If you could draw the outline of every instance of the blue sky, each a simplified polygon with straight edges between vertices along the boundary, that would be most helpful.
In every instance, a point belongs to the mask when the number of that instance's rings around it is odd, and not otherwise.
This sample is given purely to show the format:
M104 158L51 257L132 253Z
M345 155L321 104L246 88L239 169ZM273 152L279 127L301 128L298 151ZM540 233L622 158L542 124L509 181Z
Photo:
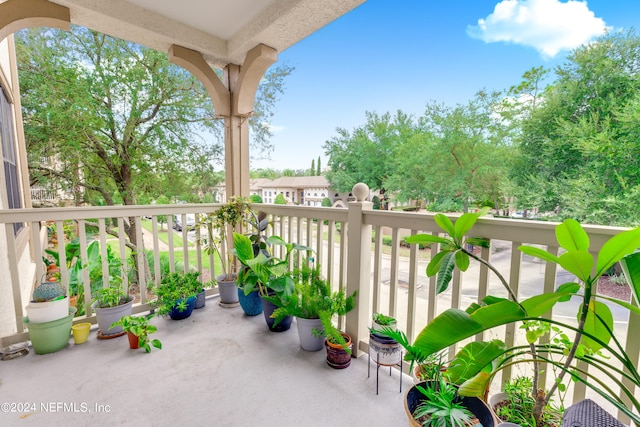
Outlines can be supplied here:
M640 27L640 0L562 1L558 0L450 1L420 0L368 0L356 9L279 54L278 63L296 67L285 83L285 91L276 105L276 113L272 120L274 149L270 160L251 160L251 168L296 169L309 168L312 160L322 156L323 167L327 162L322 145L334 136L338 127L351 130L365 123L365 111L394 114L398 109L417 117L423 114L426 105L430 100L451 105L468 102L479 89L502 90L520 82L522 74L533 67L542 66L552 68L562 63L571 49L589 41L605 31Z

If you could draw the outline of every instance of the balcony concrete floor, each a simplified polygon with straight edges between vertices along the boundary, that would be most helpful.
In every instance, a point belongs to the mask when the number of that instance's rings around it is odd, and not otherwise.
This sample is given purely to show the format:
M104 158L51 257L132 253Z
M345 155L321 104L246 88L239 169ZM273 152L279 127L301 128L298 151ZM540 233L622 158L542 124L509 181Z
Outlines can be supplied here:
M371 378L367 378L367 355L353 359L350 368L336 371L327 365L325 351L307 352L300 348L295 321L290 331L275 333L268 331L263 316L246 317L240 307L229 309L220 307L215 297L208 299L205 308L195 311L190 318L181 321L159 318L153 320L160 330L152 336L162 341L164 349L146 353L142 350L129 350L126 336L108 340L96 339L97 325L93 326L88 342L76 346L71 338L69 346L53 354L36 355L31 347L28 356L8 361L0 361L0 403L9 402L16 409L29 408L19 413L7 413L6 404L0 408L0 426L110 425L172 426L176 423L187 425L228 426L407 426L403 405L404 394L411 384L411 377L403 376L403 392L399 393L399 372L394 369L390 378L388 368L380 368L380 393L376 396L375 367L371 365Z

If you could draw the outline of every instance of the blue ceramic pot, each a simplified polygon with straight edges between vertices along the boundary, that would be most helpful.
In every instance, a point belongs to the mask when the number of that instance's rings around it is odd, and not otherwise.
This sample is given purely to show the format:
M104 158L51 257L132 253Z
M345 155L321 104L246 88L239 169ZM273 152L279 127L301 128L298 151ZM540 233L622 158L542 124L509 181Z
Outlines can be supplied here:
M241 306L247 316L254 316L258 315L263 312L263 307L257 291L252 292L245 296L243 289L237 288L238 298Z
M274 326L275 322L275 318L271 318L272 313L274 312L277 307L275 304L260 297L262 304L263 310L263 314L270 331L275 332L281 332L289 330L292 322L293 318L292 316L287 316Z
M172 309L169 314L170 318L174 320L181 320L189 317L195 307L196 297L194 296L187 299L187 307L183 311L179 311L178 307L178 303L183 300L178 300Z

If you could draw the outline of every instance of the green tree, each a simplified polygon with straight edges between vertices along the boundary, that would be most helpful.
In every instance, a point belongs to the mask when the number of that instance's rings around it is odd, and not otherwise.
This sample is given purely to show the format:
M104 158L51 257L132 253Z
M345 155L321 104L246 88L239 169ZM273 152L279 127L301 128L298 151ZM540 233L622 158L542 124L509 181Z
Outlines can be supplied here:
M497 92L488 93L480 90L468 104L461 104L451 107L432 102L427 105L424 116L420 118L419 131L409 132L393 158L393 174L385 182L386 188L397 190L397 198L401 200L420 200L425 199L441 207L437 210L449 210L453 207L467 211L470 203L488 199L496 201L501 198L501 184L507 179L506 157L509 149L504 146L509 137L499 113L501 94Z
M321 206L326 207L331 207L332 205L331 200L327 197L325 197L322 199Z
M318 155L317 166L316 176L321 176L322 172L321 165L321 157L319 156Z
M263 203L262 197L256 194L252 194L251 196L250 194L250 202L253 203Z
M339 134L324 144L325 154L329 155L327 178L333 188L340 192L350 191L356 183L361 182L366 184L372 189L384 189L385 180L394 173L394 160L397 147L412 133L413 123L412 117L398 110L394 118L388 113L381 115L370 112L366 113L367 122L351 132L340 128L335 131Z
M316 169L315 164L315 159L312 159L311 167L309 171L309 175L314 177Z
M565 63L556 68L557 79L545 93L543 102L523 125L517 176L518 184L530 193L539 195L542 209L559 211L560 218L571 217L584 222L617 225L638 225L640 216L636 208L640 200L640 145L637 128L640 99L640 39L634 30L607 34L594 42L576 49L568 56Z
M274 204L286 205L287 203L287 202L283 194L282 193L278 193L274 200Z
M160 191L173 186L178 194L188 192L186 187L178 188L190 172L194 176L208 176L213 173L213 164L222 158L222 123L215 119L212 103L201 83L185 70L169 63L166 54L79 27L73 26L70 32L37 29L21 31L16 39L27 150L32 160L29 165L32 181L47 184L53 182L76 193L78 202L103 200L106 205L135 204L140 193L159 195ZM268 125L277 93L282 92L283 78L291 72L288 67L269 69L259 88L255 114L250 119L253 146L264 151L270 149ZM133 220L123 226L134 248L136 240ZM35 161L43 155L52 156L56 159L56 167L48 167ZM218 140L210 141L200 136L206 133L216 135ZM82 201L80 189L85 195Z

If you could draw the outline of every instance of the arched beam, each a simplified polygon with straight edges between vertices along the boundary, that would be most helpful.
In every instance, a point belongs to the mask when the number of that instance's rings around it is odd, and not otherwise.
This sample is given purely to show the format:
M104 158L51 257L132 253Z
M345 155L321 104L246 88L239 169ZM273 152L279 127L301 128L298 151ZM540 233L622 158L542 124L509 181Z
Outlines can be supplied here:
M66 31L70 31L70 10L66 7L61 6L50 2L46 0L9 0L0 4L0 40L17 31L25 28L38 27L51 27L61 29Z
M262 44L259 44L249 51L241 68L239 79L237 85L237 90L233 90L233 115L247 116L254 112L255 96L258 86L266 71L271 65L277 61L277 50Z
M201 53L178 45L172 45L168 53L169 61L188 70L201 81L212 99L216 115L220 117L229 117L231 114L230 101L230 91L222 82L218 76L204 59Z

